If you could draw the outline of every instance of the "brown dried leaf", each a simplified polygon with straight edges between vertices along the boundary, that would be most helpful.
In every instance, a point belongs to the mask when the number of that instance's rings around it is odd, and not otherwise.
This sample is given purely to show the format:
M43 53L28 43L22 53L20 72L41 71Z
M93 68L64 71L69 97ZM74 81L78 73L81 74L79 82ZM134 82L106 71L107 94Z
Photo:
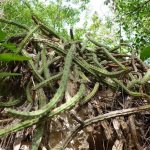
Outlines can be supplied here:
M116 140L112 148L112 150L123 150L123 141L121 140Z
M119 121L122 129L126 131L128 134L129 128L127 124L124 119L124 117L119 117Z
M108 122L109 121L101 121L101 124L104 129L105 134L107 139L108 140L112 139L112 137L113 131Z
M118 136L120 139L123 135L123 134L120 128L120 124L118 120L117 119L113 119L112 123L113 122L114 129L115 129Z

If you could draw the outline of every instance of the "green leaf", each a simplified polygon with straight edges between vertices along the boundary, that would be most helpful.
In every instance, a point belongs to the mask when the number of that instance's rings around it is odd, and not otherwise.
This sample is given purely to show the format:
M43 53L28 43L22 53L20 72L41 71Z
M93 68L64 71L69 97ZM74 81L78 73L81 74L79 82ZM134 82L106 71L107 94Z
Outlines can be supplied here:
M12 51L13 52L15 52L17 49L16 45L12 43L2 43L1 46L3 46L3 47L8 49Z
M32 58L29 57L18 55L10 53L3 53L1 54L0 55L0 61L22 61L29 60Z
M16 73L4 72L0 72L0 78L11 76L15 76L22 75L20 73Z
M147 47L146 47L141 50L140 57L142 60L146 60L146 59L150 58L150 46L149 46Z
M0 41L4 40L6 36L6 33L1 30L0 31Z

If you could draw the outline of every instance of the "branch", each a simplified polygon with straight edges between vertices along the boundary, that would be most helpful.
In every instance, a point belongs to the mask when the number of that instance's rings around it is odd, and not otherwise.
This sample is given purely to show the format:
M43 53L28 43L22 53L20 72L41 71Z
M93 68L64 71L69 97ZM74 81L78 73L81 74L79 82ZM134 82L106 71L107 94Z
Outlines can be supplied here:
M148 110L150 109L150 105L144 105L146 106L141 106L139 107L126 109L113 111L102 115L100 115L96 117L89 119L85 120L82 125L80 124L77 125L71 133L71 134L67 136L68 137L64 140L63 145L62 143L60 147L60 145L55 146L60 148L57 150L61 150L65 149L70 142L76 135L79 131L88 126L98 122L101 121L109 119L116 117L128 115L132 114L137 113Z

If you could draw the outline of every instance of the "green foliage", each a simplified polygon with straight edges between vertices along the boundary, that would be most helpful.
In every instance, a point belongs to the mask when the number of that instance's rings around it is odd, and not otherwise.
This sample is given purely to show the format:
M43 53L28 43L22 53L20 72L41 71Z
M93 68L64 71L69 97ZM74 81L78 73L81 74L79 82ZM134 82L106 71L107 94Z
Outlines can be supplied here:
M126 35L128 40L128 42L132 43L132 45L134 45L136 49L141 49L148 46L150 42L150 20L150 15L149 11L150 5L150 1L148 0L124 0L126 1L118 0L114 0L115 7L115 11L117 14L117 19L119 24L120 24Z
M1 46L12 51L12 52L16 52L17 50L17 48L15 44L11 43L1 43L0 46Z
M6 33L1 30L0 31L0 41L3 41L5 39L6 35Z
M31 17L31 12L35 13L47 26L52 27L61 35L65 37L65 38L69 38L68 32L70 27L74 26L79 20L81 11L82 11L86 8L86 4L90 1L88 0L81 0L77 8L74 7L75 4L77 5L77 1L75 0L69 0L63 1L65 0L59 0L55 1L53 0L49 0L49 4L44 4L43 2L38 0L30 1L25 1L28 2L17 0L11 0L4 3L3 2L2 9L4 13L4 16L6 16L6 19L11 20L17 22L21 24L24 24L30 27L34 25L32 20ZM11 35L22 32L23 31L13 26L10 27L10 25L2 24L0 27L1 28L6 31L9 36L9 34Z
M142 60L146 60L146 59L150 58L150 46L149 46L147 47L146 47L141 50L140 57Z
M1 54L0 55L0 61L21 61L30 60L31 58L24 56L19 55L11 53L3 53Z
M0 62L4 62L15 61L21 61L30 60L31 58L25 56L17 55L13 53L6 53L2 52L4 53L1 52L0 57ZM0 43L1 41L0 45L2 49L2 47L4 48L13 51L11 52L16 52L17 48L15 44L11 43L2 43L2 41L4 41L8 34L1 30L0 31ZM19 73L3 72L2 72L0 72L0 78L11 76L17 76L22 74Z
M3 10L4 16L6 19L17 22L21 24L26 24L28 26L32 26L33 24L31 18L30 10L24 5L22 1L18 0L10 0L6 1L7 2L1 4L1 9ZM17 33L17 34L22 32L23 31L19 28L14 26L10 26L8 23L8 25L3 23L3 25L1 22L0 27L1 28L6 32L8 36L11 36Z

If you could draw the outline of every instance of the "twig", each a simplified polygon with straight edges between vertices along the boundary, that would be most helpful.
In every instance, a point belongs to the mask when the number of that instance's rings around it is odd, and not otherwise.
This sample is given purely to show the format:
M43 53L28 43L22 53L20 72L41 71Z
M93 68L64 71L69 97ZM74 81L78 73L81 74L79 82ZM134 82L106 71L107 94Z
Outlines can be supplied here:
M133 140L134 143L137 150L141 150L141 147L138 141L137 132L136 131L136 127L134 121L134 116L132 115L130 116L129 117L129 123L130 127Z
M79 123L79 124L84 125L83 121L79 118L79 116L78 118L72 110L70 114L71 116L71 117Z
M89 119L88 119L83 122L84 124L83 126L80 124L77 125L73 130L70 135L68 135L66 139L64 141L62 145L61 145L59 150L64 150L70 142L76 135L78 132L89 125L96 123L100 121L101 121L112 118L122 116L128 115L132 114L137 113L148 110L150 109L150 105L144 105L146 106L141 106L139 107L126 109L113 111L105 114L104 115L100 115L96 117Z

